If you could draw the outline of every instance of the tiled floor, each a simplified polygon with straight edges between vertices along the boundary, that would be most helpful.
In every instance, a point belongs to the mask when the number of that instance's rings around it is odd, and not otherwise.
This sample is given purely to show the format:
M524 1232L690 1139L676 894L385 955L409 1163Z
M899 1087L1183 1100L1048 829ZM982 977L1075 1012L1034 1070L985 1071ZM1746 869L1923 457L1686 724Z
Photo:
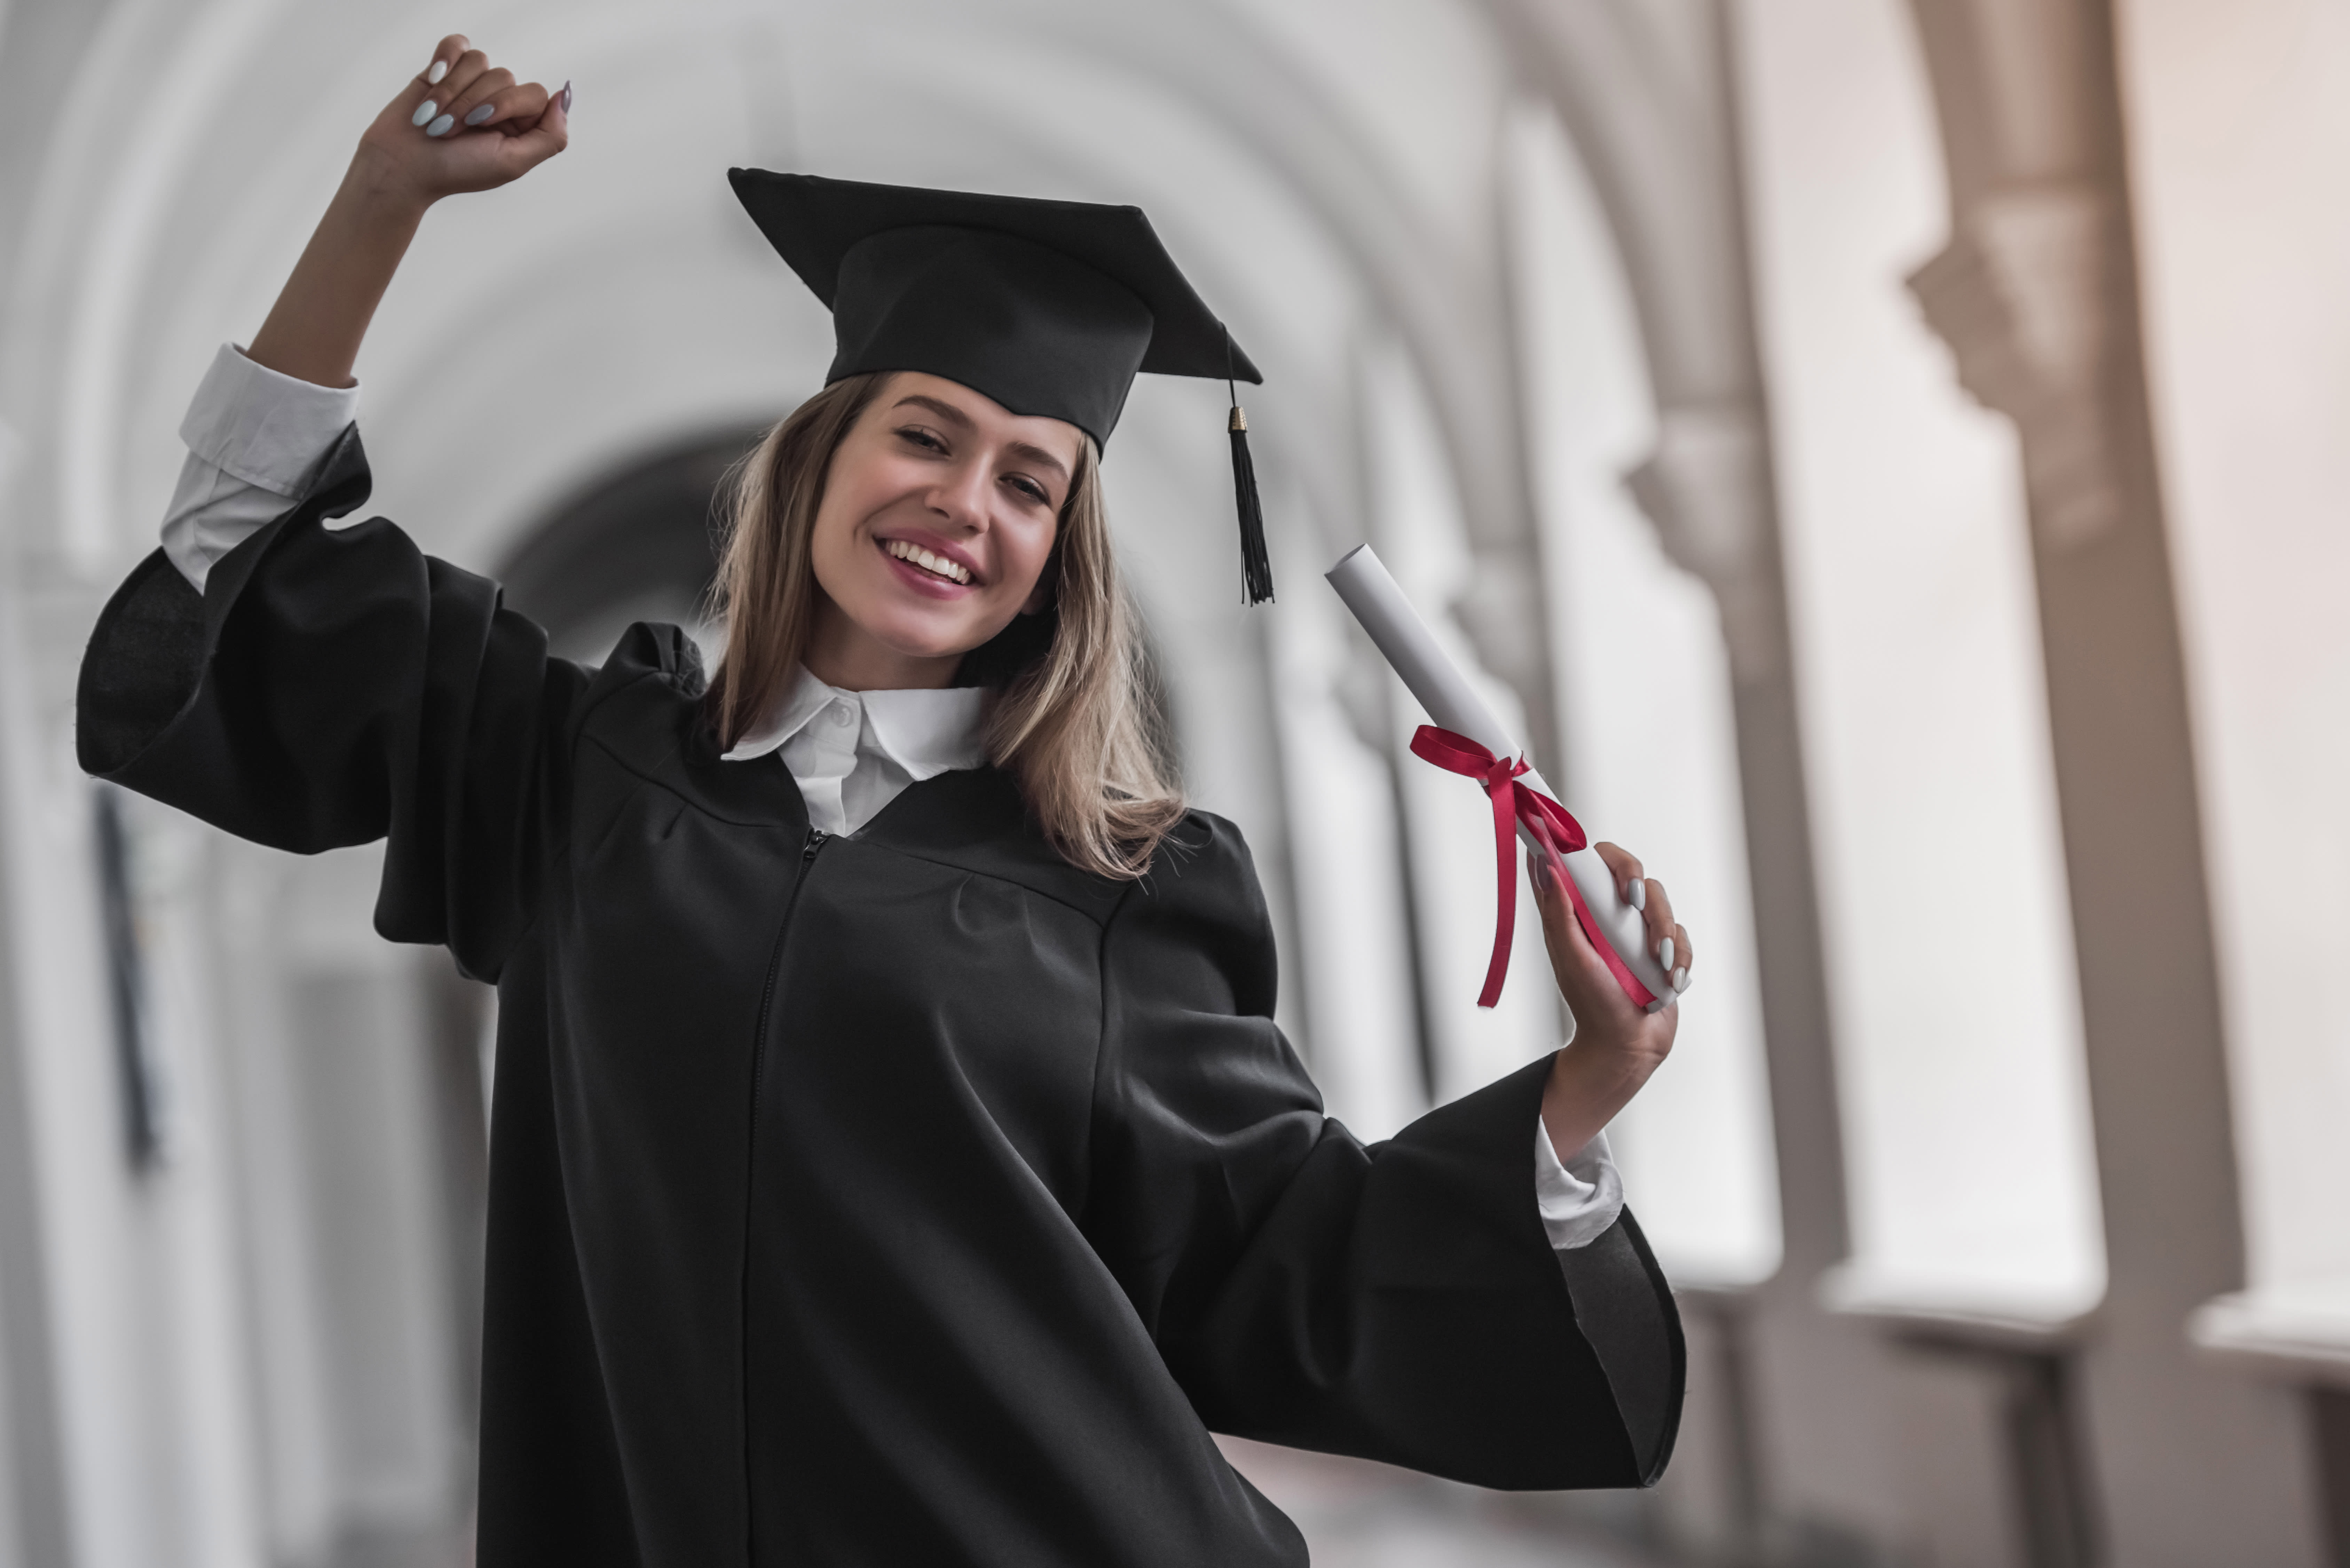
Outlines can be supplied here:
M1219 1438L1227 1455L1247 1478L1295 1521L1307 1538L1315 1568L1668 1568L1663 1561L1596 1536L1562 1519L1540 1500L1487 1492L1383 1466L1304 1453L1236 1439Z
M1244 1475L1298 1523L1308 1542L1314 1568L1675 1568L1674 1563L1603 1537L1563 1517L1554 1500L1487 1492L1384 1466L1220 1438L1219 1444ZM443 1532L397 1533L361 1532L347 1536L328 1560L334 1568L470 1568L468 1545Z
M357 1530L347 1532L325 1562L331 1568L468 1568L473 1560L470 1522L461 1531L449 1529L406 1531Z

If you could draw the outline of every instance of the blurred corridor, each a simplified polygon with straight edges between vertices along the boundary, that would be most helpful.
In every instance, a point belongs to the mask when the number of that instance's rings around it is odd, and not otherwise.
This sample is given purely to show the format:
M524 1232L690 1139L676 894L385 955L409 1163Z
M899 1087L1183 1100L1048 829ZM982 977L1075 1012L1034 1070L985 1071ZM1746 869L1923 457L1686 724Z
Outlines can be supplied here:
M633 620L704 625L712 486L757 433L819 384L831 328L735 206L728 165L1139 204L1267 374L1248 403L1281 600L1240 607L1219 386L1145 378L1104 468L1122 561L1142 605L1189 790L1246 830L1275 909L1284 1024L1339 1116L1367 1140L1558 1045L1565 1025L1529 920L1500 1007L1472 1006L1492 925L1492 827L1475 791L1406 753L1419 713L1319 577L1371 540L1595 832L1641 855L1707 955L1670 1064L1610 1135L1688 1323L1690 1394L1672 1470L1648 1494L1510 1498L1236 1443L1227 1452L1306 1528L1326 1568L1716 1563L2034 1568L2344 1568L2350 1556L2350 0L704 0L365 4L338 0L0 0L0 1568L420 1568L468 1562L491 993L371 929L376 851L278 857L85 779L73 762L74 672L94 616L154 535L182 456L177 421L216 346L254 332L376 109L451 30L577 94L571 150L538 178L438 212L386 302L359 370L379 511L435 554L499 578L566 655L593 662Z

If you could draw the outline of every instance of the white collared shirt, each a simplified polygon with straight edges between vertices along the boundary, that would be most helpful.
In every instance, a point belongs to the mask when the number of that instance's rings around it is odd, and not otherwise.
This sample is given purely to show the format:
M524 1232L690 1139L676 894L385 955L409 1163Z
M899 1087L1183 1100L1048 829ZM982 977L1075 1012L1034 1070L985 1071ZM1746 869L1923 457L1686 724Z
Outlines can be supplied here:
M357 412L359 389L325 389L261 367L224 343L197 390L180 432L190 452L162 526L162 548L172 564L201 593L212 565L288 508ZM849 692L826 684L803 669L773 718L725 754L730 763L754 760L778 751L805 798L812 826L833 834L855 834L914 782L985 763L981 688ZM1621 1185L1604 1132L1563 1162L1537 1118L1534 1165L1538 1212L1553 1248L1563 1251L1585 1246L1614 1224L1623 1206Z
M979 767L986 762L983 735L983 688L854 691L831 687L803 668L773 718L724 754L727 762L749 761L778 751L804 795L812 826L831 834L854 834L910 785L949 771Z

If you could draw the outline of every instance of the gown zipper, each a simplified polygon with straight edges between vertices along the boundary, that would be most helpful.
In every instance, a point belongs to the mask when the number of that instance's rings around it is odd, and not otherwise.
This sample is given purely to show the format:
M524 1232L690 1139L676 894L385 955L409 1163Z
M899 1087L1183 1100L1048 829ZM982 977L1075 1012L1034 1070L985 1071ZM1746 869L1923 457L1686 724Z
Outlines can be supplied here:
M745 1171L746 1189L740 1299L742 1391L742 1426L745 1490L745 1564L754 1562L751 1514L754 1478L751 1475L751 1395L748 1359L750 1332L751 1244L754 1208L750 1184L754 1175L760 1099L773 1007L780 972L781 960L798 899L820 851L832 835L812 826L803 845L798 873L771 951L754 1037Z
M802 848L800 870L787 904L784 919L774 945L766 972L754 1043L754 1077L752 1082L754 1130L755 1136L757 1096L764 1071L767 1028L779 975L781 956L800 892L817 856L831 835L822 829L811 828Z

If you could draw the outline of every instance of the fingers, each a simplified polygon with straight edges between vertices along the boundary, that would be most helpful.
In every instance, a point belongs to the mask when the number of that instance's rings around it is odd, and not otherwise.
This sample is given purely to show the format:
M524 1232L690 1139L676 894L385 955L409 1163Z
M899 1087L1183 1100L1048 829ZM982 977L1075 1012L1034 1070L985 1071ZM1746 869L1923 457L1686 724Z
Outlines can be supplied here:
M441 82L432 88L428 97L416 108L411 122L423 129L428 137L439 138L448 135L457 125L456 117L448 111L449 106L461 97L490 68L484 52L469 48L459 56Z
M452 105L451 112L457 116L459 125L471 129L494 129L511 136L525 132L536 124L547 107L550 95L539 83L509 85L481 98L478 103Z
M1613 1012L1629 1013L1632 1006L1580 926L1558 877L1551 874L1545 857L1529 855L1529 874L1544 925L1545 944L1562 992L1577 1018L1594 1019Z
M1643 883L1644 870L1639 860L1613 843L1602 842L1592 846L1608 867L1615 880L1619 897L1638 909L1643 907L1645 893Z
M411 78L361 138L361 148L382 175L430 203L450 195L491 190L511 182L564 149L567 142L567 91L553 95L540 83L516 83L512 72L491 62L462 35L452 35L438 46L425 69Z
M450 35L437 44L426 67L419 73L416 81L426 88L437 87L448 75L469 47L469 41L463 35Z
M436 140L468 130L494 129L516 141L548 128L547 114L554 97L539 83L517 83L511 69L490 65L484 51L470 47L464 36L452 35L438 47L432 63L420 78L423 94L411 115L411 123ZM519 151L525 168L560 151L566 140L559 123L537 146Z
M466 47L463 36L452 36L437 45L427 65L405 83L393 101L401 116L409 116L428 99L440 98L436 84L444 78L451 65ZM421 120L411 120L420 127L432 118L429 115Z
M498 97L515 87L515 78L510 70L501 67L486 68L472 78L463 88L449 97L442 109L456 125L475 129L495 119Z
M1646 877L1641 862L1617 845L1602 842L1593 846L1616 877L1619 897L1643 913L1648 949L1665 971L1675 992L1685 990L1693 958L1686 930L1674 919L1670 899L1661 881Z
M1650 878L1645 919L1649 949L1665 972L1674 994L1686 991L1695 956L1685 927L1674 919L1669 896L1661 883Z
M1629 998L1576 918L1561 877L1547 876L1538 858L1533 861L1537 902L1543 916L1545 944L1561 994L1574 1021L1570 1037L1577 1050L1607 1054L1635 1066L1643 1081L1669 1054L1678 1027L1678 1010L1666 1006L1667 998L1658 998L1642 1007Z
M572 86L567 81L563 88L550 96L534 122L518 119L499 122L496 128L508 133L510 155L519 160L525 171L562 151L567 144L567 116L572 99Z
M1677 942L1671 948L1676 925L1669 897L1661 882L1651 878L1646 881L1646 899L1642 905L1648 950L1669 972L1678 963Z

